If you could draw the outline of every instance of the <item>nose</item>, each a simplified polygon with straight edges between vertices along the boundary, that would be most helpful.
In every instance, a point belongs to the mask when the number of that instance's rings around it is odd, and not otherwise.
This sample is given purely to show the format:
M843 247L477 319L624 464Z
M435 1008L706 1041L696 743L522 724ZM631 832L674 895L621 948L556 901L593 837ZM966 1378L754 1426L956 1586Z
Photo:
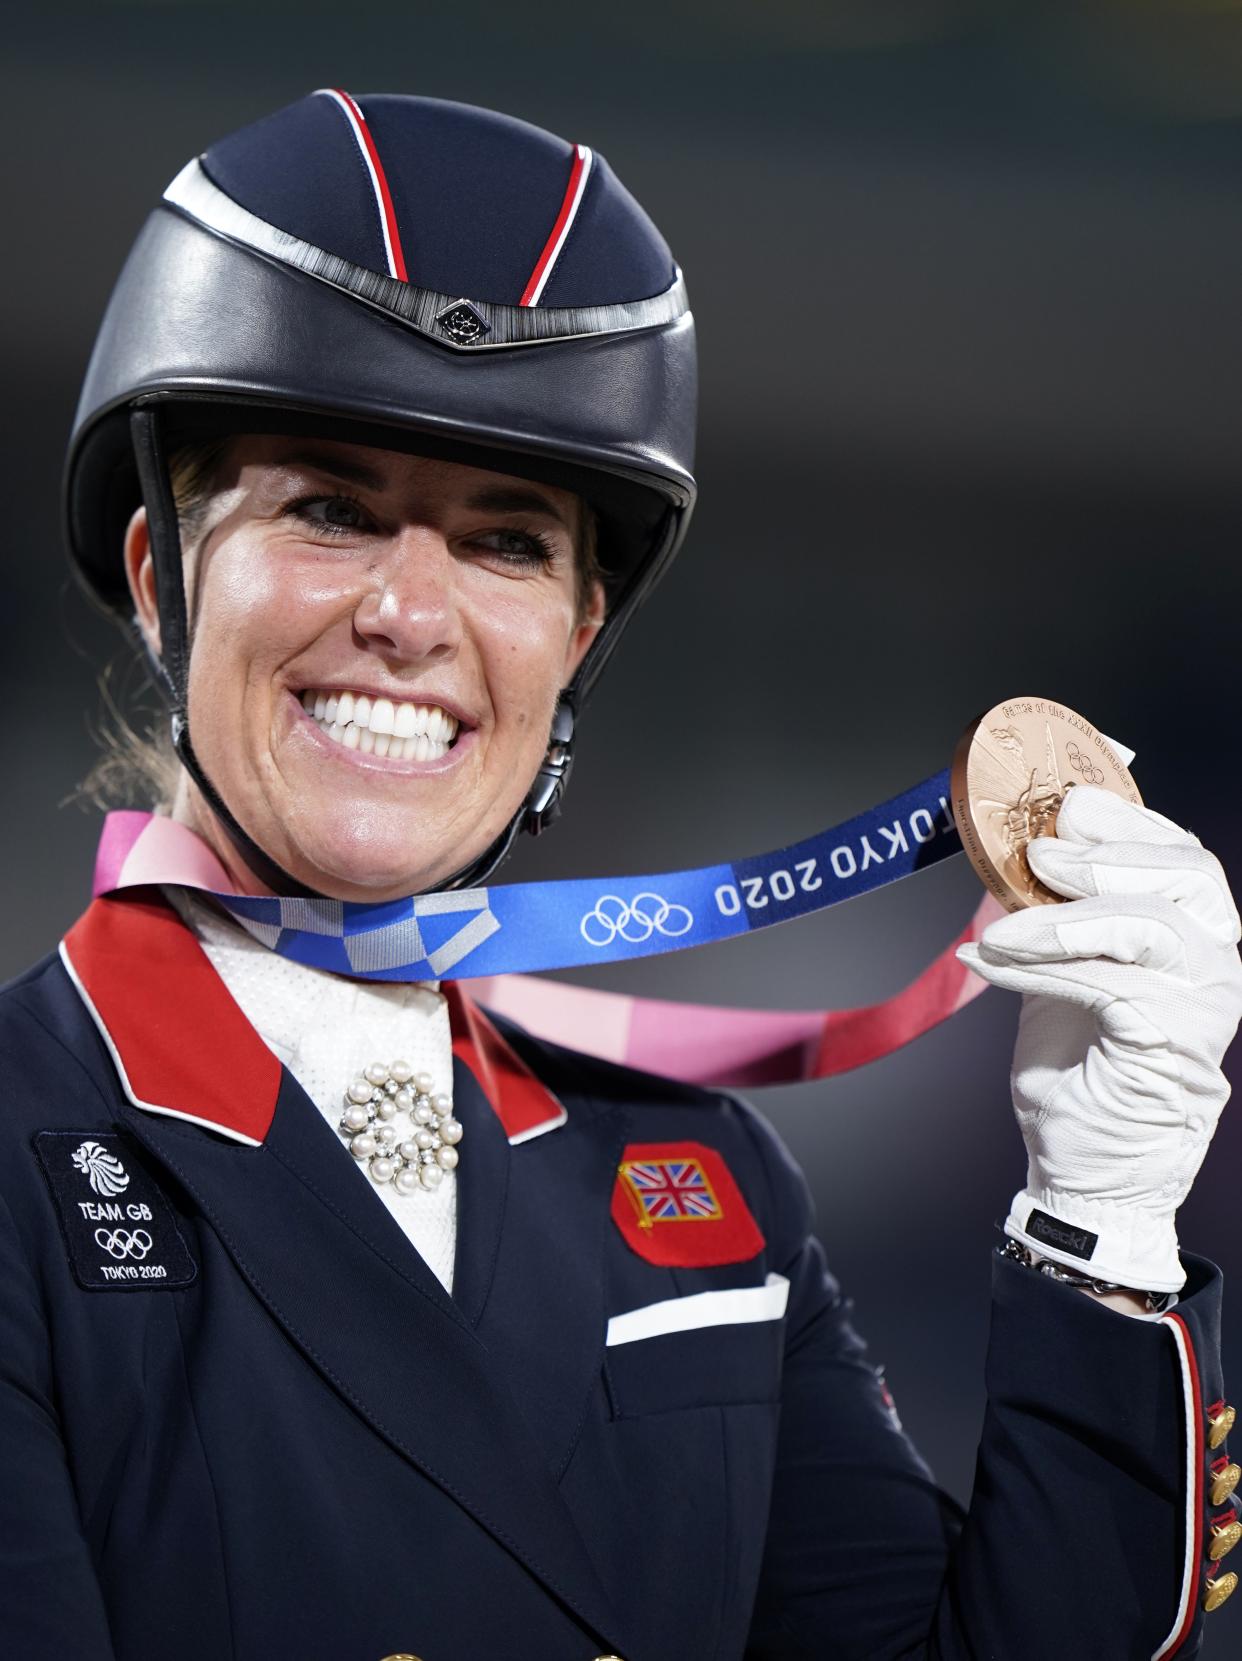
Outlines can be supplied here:
M364 643L384 656L412 662L450 658L461 644L462 630L452 553L443 535L429 526L408 526L391 543L372 571L372 582L354 612L354 628Z

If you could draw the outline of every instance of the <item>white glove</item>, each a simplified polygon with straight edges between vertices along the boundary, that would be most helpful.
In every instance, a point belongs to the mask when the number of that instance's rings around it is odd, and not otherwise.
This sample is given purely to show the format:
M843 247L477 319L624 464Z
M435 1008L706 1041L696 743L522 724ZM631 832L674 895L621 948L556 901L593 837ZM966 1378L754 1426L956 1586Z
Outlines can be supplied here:
M1173 1293L1184 1285L1173 1218L1202 1161L1229 1091L1219 1065L1242 1014L1242 965L1238 957L1239 918L1219 863L1194 837L1164 817L1093 786L1078 785L1068 792L1053 836L1030 842L1027 855L1038 879L1069 902L1034 907L1002 917L956 955L985 980L1024 994L1011 1082L1016 1113L1028 1152L1027 1187L1014 1198L1004 1232L1049 1259L1098 1279L1133 1288Z

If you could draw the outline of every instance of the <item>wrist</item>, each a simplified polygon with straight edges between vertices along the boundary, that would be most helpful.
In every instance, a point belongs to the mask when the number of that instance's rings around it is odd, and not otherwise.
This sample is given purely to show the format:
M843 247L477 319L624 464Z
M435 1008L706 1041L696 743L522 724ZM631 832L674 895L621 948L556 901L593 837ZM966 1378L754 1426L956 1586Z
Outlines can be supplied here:
M1160 1293L1179 1292L1186 1279L1180 1261L1173 1213L1160 1214L1136 1203L1110 1203L1079 1195L1029 1187L1014 1197L1004 1228L1005 1235L1030 1248L1032 1252L1087 1280Z
M1139 1318L1158 1317L1177 1301L1176 1294L1131 1287L1094 1278L1064 1267L1054 1260L1043 1257L1024 1243L1011 1237L997 1248L998 1254L1077 1290L1120 1313Z
M1157 1319L1165 1312L1165 1308L1155 1306L1152 1294L1119 1286L1109 1292L1098 1292L1089 1287L1080 1287L1079 1291L1094 1301L1131 1318L1148 1320ZM1162 1300L1166 1298L1176 1302L1176 1294L1157 1294L1156 1298Z

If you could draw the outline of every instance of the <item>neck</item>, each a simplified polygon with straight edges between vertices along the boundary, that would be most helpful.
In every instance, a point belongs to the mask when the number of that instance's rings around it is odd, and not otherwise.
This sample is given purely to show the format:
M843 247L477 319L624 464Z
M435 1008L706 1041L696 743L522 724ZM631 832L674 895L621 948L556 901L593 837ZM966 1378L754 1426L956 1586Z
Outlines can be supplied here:
M525 815L521 809L500 832L474 859L450 869L449 875L435 876L436 868L406 877L399 884L373 889L337 877L302 879L288 863L284 867L289 888L274 889L251 868L238 843L209 804L191 771L183 764L170 810L169 818L191 830L211 850L225 870L237 895L270 896L279 892L332 898L358 905L383 905L415 895L468 886L475 887L486 881L507 856ZM272 870L279 873L283 863L267 858ZM241 840L248 840L247 832L241 831Z
M235 892L246 895L267 895L271 893L245 862L232 839L208 807L188 774L182 769L169 817L194 832L208 846L224 868Z

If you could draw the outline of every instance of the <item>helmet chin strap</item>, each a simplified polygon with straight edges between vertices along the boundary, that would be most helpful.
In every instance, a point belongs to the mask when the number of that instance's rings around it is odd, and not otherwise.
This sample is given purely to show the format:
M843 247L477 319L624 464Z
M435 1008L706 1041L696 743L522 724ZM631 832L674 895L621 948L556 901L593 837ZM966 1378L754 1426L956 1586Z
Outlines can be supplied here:
M171 735L176 755L246 866L274 894L293 897L324 897L296 879L266 853L241 826L206 773L194 749L189 731L188 700L190 646L180 530L167 466L158 406L146 403L131 410L130 422L132 445L148 523L161 635L161 653L155 660L159 677L171 707ZM575 717L573 687L561 693L553 720L546 757L525 802L500 835L478 858L437 886L441 889L459 889L483 884L508 855L521 828L539 836L559 815L571 767Z

